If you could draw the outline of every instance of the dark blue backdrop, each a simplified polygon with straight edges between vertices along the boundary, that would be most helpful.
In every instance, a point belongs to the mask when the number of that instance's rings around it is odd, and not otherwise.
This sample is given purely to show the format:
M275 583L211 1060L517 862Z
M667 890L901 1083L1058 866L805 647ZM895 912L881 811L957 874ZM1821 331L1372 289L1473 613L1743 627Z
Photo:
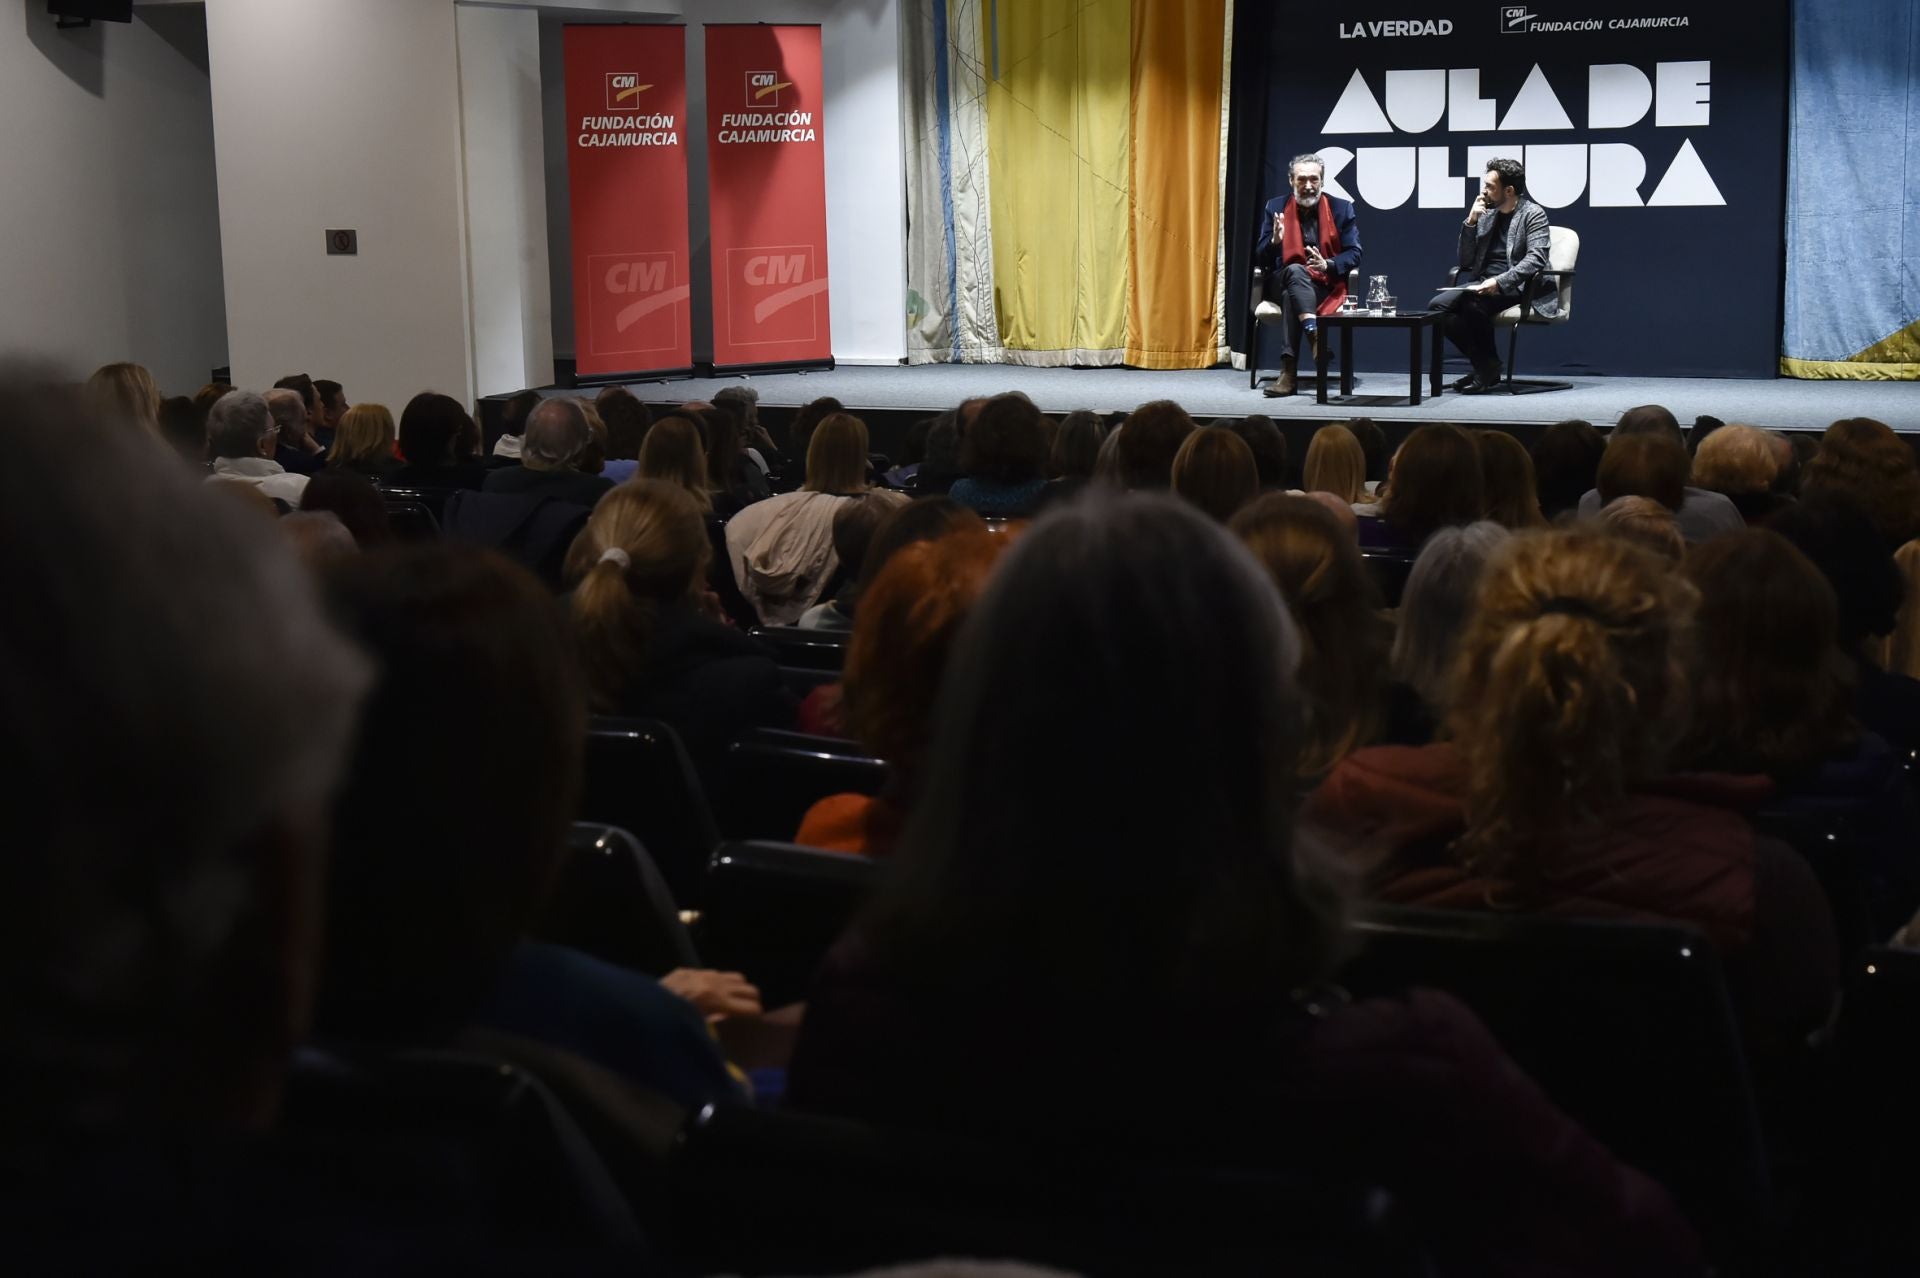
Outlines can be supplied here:
M1230 279L1245 281L1254 223L1263 200L1286 189L1285 166L1292 154L1315 151L1329 156L1329 190L1356 199L1366 258L1361 275L1388 274L1403 308L1424 305L1454 259L1457 230L1478 186L1485 156L1526 154L1530 184L1554 222L1578 230L1582 243L1573 319L1560 328L1530 330L1521 337L1522 372L1770 377L1777 373L1780 344L1788 69L1787 0L1746 0L1738 6L1694 0L1575 0L1531 5L1383 0L1321 4L1271 0L1240 5L1236 13L1229 188ZM1857 182L1835 175L1835 199L1850 199ZM1834 247L1838 285L1844 285L1844 245ZM1279 344L1270 341L1261 365L1274 365ZM1245 317L1231 333L1243 349Z

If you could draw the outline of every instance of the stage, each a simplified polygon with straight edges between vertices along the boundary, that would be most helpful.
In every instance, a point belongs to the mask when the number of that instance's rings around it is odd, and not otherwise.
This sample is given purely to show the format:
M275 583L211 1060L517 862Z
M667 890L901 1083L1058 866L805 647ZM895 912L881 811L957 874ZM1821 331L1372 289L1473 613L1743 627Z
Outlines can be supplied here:
M1283 422L1339 420L1362 416L1408 428L1425 421L1526 427L1577 417L1606 428L1630 407L1654 402L1668 407L1684 426L1703 415L1770 428L1819 432L1837 418L1874 417L1903 432L1920 433L1920 389L1910 383L1753 379L1574 377L1571 389L1528 394L1444 395L1408 405L1406 369L1357 373L1354 397L1316 404L1313 377L1303 375L1299 394L1280 400L1247 388L1247 372L1224 367L1204 370L1156 371L1125 368L1035 368L1012 365L931 364L915 366L844 366L829 370L626 383L643 400L655 404L707 399L726 384L752 384L768 409L791 409L818 397L834 396L856 413L927 415L955 406L965 398L1019 390L1052 415L1079 409L1121 414L1154 399L1173 399L1198 419L1264 414ZM1448 380L1461 372L1449 361Z

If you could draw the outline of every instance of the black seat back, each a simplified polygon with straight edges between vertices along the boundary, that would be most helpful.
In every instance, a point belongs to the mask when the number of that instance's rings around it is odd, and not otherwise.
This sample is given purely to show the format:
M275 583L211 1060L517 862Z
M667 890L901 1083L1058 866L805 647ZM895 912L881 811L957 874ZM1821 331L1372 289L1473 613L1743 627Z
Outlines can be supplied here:
M1390 1199L1378 1190L1326 1185L1283 1174L1142 1167L1023 1146L1017 1149L819 1117L727 1106L707 1108L685 1126L670 1161L669 1246L693 1272L829 1274L943 1256L1018 1259L1087 1274L1254 1273L1376 1276L1430 1273L1397 1226Z
M396 540L407 543L437 540L441 534L438 520L431 508L419 501L396 499L389 493L384 504L390 528Z
M1399 607L1407 581L1417 556L1401 552L1362 550L1362 559L1381 594L1385 607Z
M701 782L681 741L669 726L658 720L596 717L590 724L586 749L584 786L579 816L582 821L618 827L633 834L643 846L680 907L699 907L707 860L721 839Z
M714 855L707 877L707 894L695 934L705 961L720 969L741 971L760 988L764 1006L778 1007L803 998L817 968L831 946L848 927L877 880L880 864L867 857L771 842L755 841L724 844Z
M702 965L670 888L639 841L628 830L580 821L569 831L567 855L552 889L537 935L610 962L658 977L676 968L696 968Z
M1356 996L1395 993L1418 985L1446 991L1467 1004L1550 1098L1622 1159L1664 1182L1722 1255L1751 1243L1768 1210L1769 1182L1746 1062L1718 957L1699 932L1679 926L1375 906L1354 923L1363 948L1342 973L1342 981Z
M444 523L445 507L452 494L460 490L455 488L396 486L380 483L378 487L383 499L391 505L397 503L416 503L426 508L433 517L436 527Z
M792 840L809 808L821 798L842 793L878 795L889 777L887 765L856 742L764 728L748 733L728 748L726 789L719 810L723 835L731 839Z
M772 648L778 664L782 666L838 672L843 669L852 632L787 626L759 627L752 632L755 637ZM823 593L822 598L832 597Z

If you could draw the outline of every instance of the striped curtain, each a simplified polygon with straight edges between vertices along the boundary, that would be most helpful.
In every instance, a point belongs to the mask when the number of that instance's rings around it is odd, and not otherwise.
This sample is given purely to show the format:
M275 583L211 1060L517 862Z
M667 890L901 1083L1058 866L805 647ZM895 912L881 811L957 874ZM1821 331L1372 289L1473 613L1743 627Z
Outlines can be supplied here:
M909 360L1177 368L1210 366L1225 357L1223 227L1225 85L1231 0L918 0L907 31Z

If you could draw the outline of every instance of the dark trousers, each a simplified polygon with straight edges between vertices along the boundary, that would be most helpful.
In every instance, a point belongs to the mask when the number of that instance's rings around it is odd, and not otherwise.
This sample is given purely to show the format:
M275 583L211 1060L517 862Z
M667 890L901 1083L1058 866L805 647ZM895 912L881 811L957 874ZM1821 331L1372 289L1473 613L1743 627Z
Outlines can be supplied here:
M1305 265L1294 263L1281 268L1266 278L1266 298L1283 306L1286 353L1291 356L1298 352L1302 331L1302 316L1315 314L1330 291L1330 286L1315 281Z
M1496 294L1484 296L1466 292L1445 292L1435 296L1429 304L1429 311L1442 313L1446 335L1457 349L1468 359L1476 371L1499 367L1492 317L1514 305L1513 299ZM1478 280L1463 278L1457 282L1462 285L1476 284Z

